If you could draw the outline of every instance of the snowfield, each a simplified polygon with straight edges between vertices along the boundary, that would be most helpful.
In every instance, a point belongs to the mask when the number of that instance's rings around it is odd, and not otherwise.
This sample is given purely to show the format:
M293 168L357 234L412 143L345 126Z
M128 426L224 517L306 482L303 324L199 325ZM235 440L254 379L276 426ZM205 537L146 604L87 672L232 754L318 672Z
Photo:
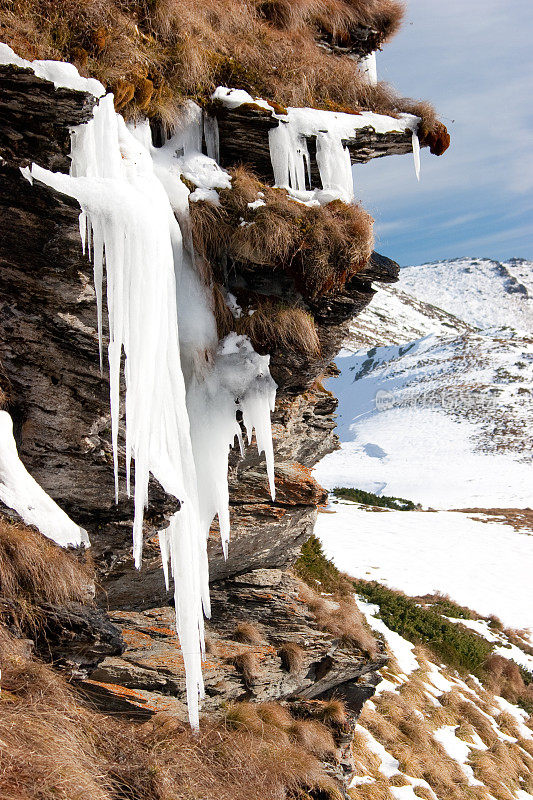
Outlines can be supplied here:
M456 316L465 322L480 328L511 326L529 333L533 333L533 263L522 259L513 259L502 263L486 259L473 259L469 258L431 263L402 269L400 285L404 291L420 300L431 304Z
M485 616L497 615L507 627L533 629L533 584L531 580L531 569L533 562L533 536L517 532L505 524L487 519L479 522L480 514L471 515L459 512L381 511L377 512L363 510L357 504L340 502L332 505L335 513L319 514L315 532L322 542L326 554L338 568L357 578L377 581L412 596L439 592L449 594L455 602L468 607Z
M457 512L453 509L523 509L533 507L533 482L531 422L533 414L533 263L515 259L503 264L487 260L464 259L401 269L399 285L379 290L373 303L352 323L350 339L336 362L341 374L326 385L339 399L337 430L342 449L326 456L315 468L315 477L325 488L348 487L409 499L435 512L368 511L351 502L333 503L334 513L320 515L315 529L328 555L340 569L360 579L375 580L411 595L441 592L485 616L496 615L509 627L533 629L533 538L531 527L506 524L506 518Z

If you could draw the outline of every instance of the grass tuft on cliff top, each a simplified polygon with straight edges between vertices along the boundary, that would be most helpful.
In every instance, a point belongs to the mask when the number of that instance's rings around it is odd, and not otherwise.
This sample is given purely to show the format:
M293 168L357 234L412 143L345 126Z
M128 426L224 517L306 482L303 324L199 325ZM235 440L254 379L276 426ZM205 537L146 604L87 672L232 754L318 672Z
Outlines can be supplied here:
M179 104L189 97L205 103L217 85L228 85L286 106L308 106L338 111L367 109L385 114L414 113L422 118L421 139L437 153L439 140L445 141L445 130L429 104L401 98L386 84L370 85L349 53L342 55L332 53L326 43L350 48L360 36L363 25L373 38L369 50L379 46L399 28L404 6L395 0L242 0L211 0L207 3L196 0L69 0L0 0L0 38L24 58L48 58L74 62L82 73L100 79L115 95L117 110L129 117L140 113L172 124Z

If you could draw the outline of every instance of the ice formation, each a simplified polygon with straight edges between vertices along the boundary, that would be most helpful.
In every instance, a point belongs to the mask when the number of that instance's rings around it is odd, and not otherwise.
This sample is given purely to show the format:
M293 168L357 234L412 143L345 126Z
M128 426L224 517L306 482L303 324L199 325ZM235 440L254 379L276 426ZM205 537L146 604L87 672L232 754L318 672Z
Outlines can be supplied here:
M414 129L412 132L412 145L414 164L415 172L418 182L420 179L420 144L417 132Z
M286 188L295 200L315 205L337 198L349 203L354 201L353 177L349 150L344 144L345 140L356 139L358 130L371 128L378 134L411 132L416 173L419 177L419 143L417 134L420 118L410 114L401 114L396 118L367 111L356 114L327 111L309 108L287 108L287 114L280 114L266 101L252 97L247 92L218 86L211 98L222 102L227 108L236 108L245 103L252 103L271 112L273 119L278 120L278 125L269 130L270 153L276 186ZM307 140L310 136L316 138L316 159L324 194L312 190L310 164Z
M67 88L91 93L96 97L102 97L105 93L105 88L97 79L81 77L72 63L47 60L39 60L29 61L20 57L6 44L0 42L0 64L4 65L11 64L22 68L31 69L36 76L53 82L56 88Z
M90 546L87 532L74 523L27 471L19 457L14 437L11 417L6 411L0 410L0 500L6 505L16 511L27 525L33 525L39 529L42 534L64 547L69 546Z
M159 533L165 582L174 579L176 622L186 669L189 716L193 728L199 725L199 699L203 694L201 662L204 653L203 618L210 613L206 543L213 517L218 515L225 554L229 541L228 454L236 439L244 447L236 412L240 411L249 443L254 432L259 451L265 454L271 493L274 498L274 467L270 414L274 407L276 385L269 374L269 357L256 354L247 338L231 334L219 344L210 295L195 269L188 213L189 192L180 176L187 176L212 202L218 200L217 189L231 187L231 178L212 158L201 153L203 134L213 154L217 153L217 130L212 121L204 134L201 109L190 102L176 127L176 134L161 148L153 147L148 122L130 128L114 110L112 94L101 98L90 121L72 131L71 174L53 173L36 165L22 171L30 181L37 180L78 200L81 207L80 230L82 245L93 260L101 363L103 342L103 279L105 270L109 339L107 350L110 379L110 396L116 499L119 495L119 460L118 437L121 359L124 352L126 429L125 468L128 493L131 459L135 459L134 516L133 542L136 566L142 565L143 515L148 499L149 474L153 474L167 492L180 499L181 509L171 518L169 528Z
M363 73L366 77L370 84L375 85L378 83L377 68L376 56L376 52L374 51L360 61L360 67Z

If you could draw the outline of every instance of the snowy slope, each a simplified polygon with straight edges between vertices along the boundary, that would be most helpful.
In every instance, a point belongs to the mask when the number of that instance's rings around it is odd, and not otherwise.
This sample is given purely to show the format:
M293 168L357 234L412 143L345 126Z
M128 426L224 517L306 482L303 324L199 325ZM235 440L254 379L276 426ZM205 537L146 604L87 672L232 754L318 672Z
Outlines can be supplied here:
M532 334L533 330L533 263L518 258L502 263L485 259L468 259L445 261L403 268L401 272L401 286L403 290L421 300L439 307L468 323L483 328L508 325Z
M399 287L387 287L352 325L350 340L337 362L342 374L328 382L328 388L339 398L338 430L343 449L327 456L316 468L316 477L327 488L354 486L379 493L403 496L437 508L480 507L527 507L533 503L533 482L530 422L533 417L533 328L515 330L514 323L526 324L530 308L533 264L515 261L504 265L483 261L478 273L473 259L402 269ZM421 295L429 302L441 302L467 322L418 300ZM471 325L484 315L487 328L482 330ZM414 284L417 298L404 290ZM497 319L506 323L506 328L494 328Z
M444 336L463 333L475 328L456 317L402 290L403 282L398 285L386 285L380 286L370 305L354 320L351 329L351 336L345 346L347 351L352 352L363 348L394 344L398 345L415 340L432 333Z
M473 609L484 616L497 615L507 627L533 629L533 589L531 581L531 567L533 563L533 535L515 531L509 526L482 515L456 512L384 511L376 512L364 510L358 504L340 502L332 504L333 513L320 514L317 522L316 533L323 543L325 554L342 570L357 578L374 580L414 596L438 592L449 594L455 602Z
M416 800L421 797L436 800L475 798L482 800L531 800L533 788L533 720L523 708L494 693L496 688L487 688L474 675L460 675L425 648L416 646L388 628L379 617L380 608L359 599L358 604L372 629L384 639L390 662L381 671L381 680L372 699L366 702L357 724L353 748L356 772L350 787L350 796L356 800Z

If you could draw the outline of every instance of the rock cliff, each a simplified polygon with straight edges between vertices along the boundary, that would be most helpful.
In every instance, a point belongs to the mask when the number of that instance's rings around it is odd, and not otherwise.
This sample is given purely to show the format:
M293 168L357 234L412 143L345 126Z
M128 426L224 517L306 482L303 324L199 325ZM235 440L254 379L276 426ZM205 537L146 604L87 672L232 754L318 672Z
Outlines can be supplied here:
M115 504L108 375L100 372L92 266L80 247L78 202L36 181L30 182L21 170L34 162L50 170L68 171L71 128L90 119L96 98L84 92L61 88L21 67L0 65L0 210L2 233L0 240L0 383L13 424L20 457L28 471L72 519L88 531L92 543L90 558L95 568L96 608L70 606L67 610L43 605L47 621L48 658L68 672L100 707L141 719L161 709L185 716L185 669L173 625L174 610L163 580L157 534L179 508L179 500L171 496L151 477L144 526L144 564L139 574L134 568L131 553L132 503L121 480ZM314 319L320 347L311 353L280 345L270 348L272 374L279 388L272 420L275 458L276 501L271 501L263 462L250 447L243 459L231 453L229 475L232 534L228 559L224 559L215 523L208 544L213 616L207 626L208 652L204 670L207 698L202 710L214 713L230 701L283 701L305 716L307 700L343 697L354 720L372 689L385 657L322 623L290 569L313 528L318 509L327 497L310 472L314 465L337 446L334 432L336 399L320 384L353 319L373 298L372 282L395 282L399 266L377 252L337 289L317 297L305 297L291 278L236 262L227 276L226 290L298 303ZM272 124L271 114L257 108L231 110L207 107L219 120L221 165L232 168L244 161L263 181L273 182L268 151L268 131ZM408 151L412 142L407 134L378 135L371 129L361 129L356 141L347 142L353 162ZM343 786L349 781L351 767L347 757L335 775ZM124 410L121 406L119 440L124 441ZM312 176L318 175L311 142ZM17 519L13 511L3 506L2 515ZM254 635L241 633L245 624L253 627ZM291 662L286 653L299 653Z

